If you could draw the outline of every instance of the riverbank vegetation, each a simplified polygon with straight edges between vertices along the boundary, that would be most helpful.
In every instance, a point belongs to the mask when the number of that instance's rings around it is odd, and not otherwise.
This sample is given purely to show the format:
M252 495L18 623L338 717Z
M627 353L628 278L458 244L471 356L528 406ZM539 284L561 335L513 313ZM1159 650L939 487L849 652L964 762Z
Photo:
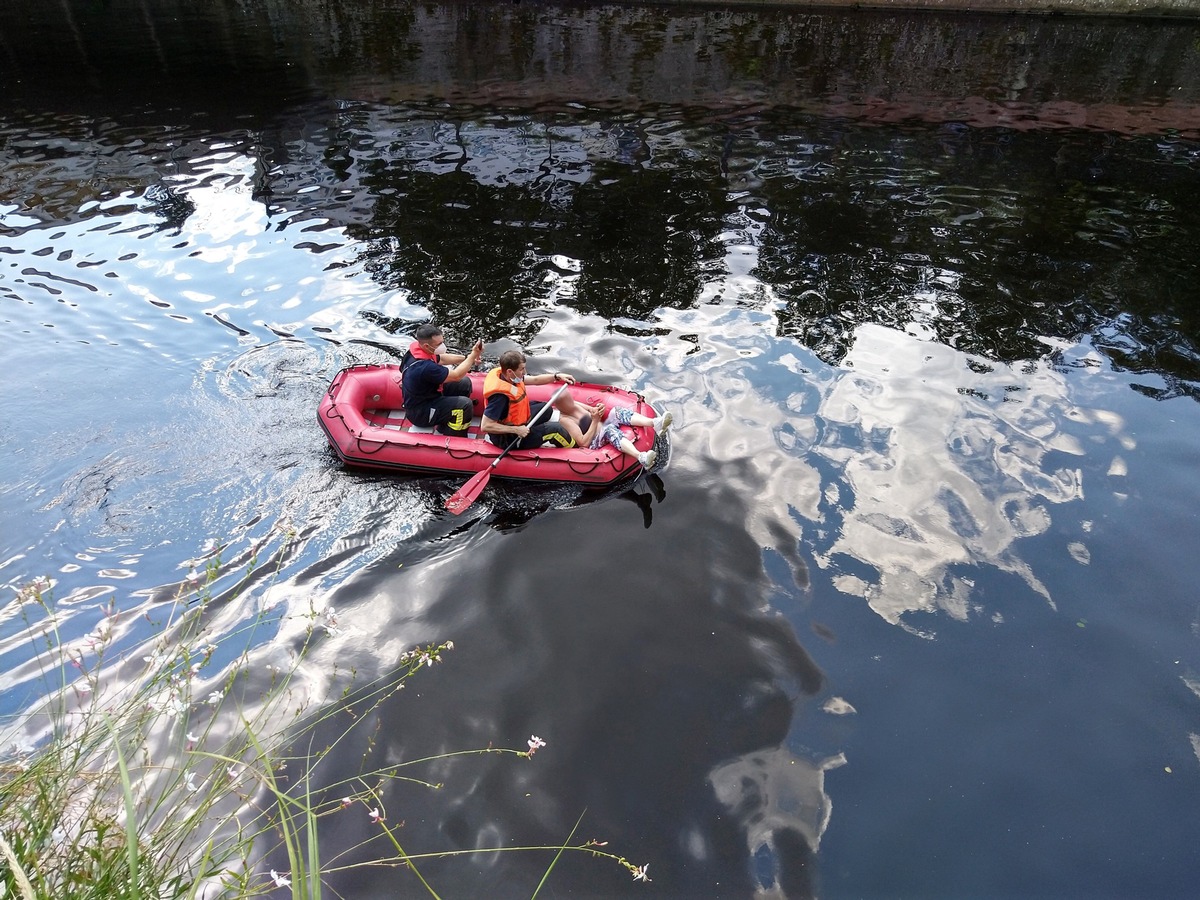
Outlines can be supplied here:
M148 651L114 601L87 635L68 634L47 579L20 590L0 619L25 618L28 653L15 678L33 699L0 723L0 900L119 900L275 896L321 898L324 875L339 869L339 860L323 860L319 836L323 821L334 816L364 816L384 839L387 854L345 866L383 865L407 869L415 889L440 896L422 874L421 861L436 857L519 851L547 853L547 867L535 897L564 851L584 852L619 863L637 880L649 880L646 866L637 866L593 841L575 841L576 826L561 844L417 853L401 844L399 828L388 821L383 789L392 778L439 788L407 772L433 759L414 760L349 775L331 775L323 765L333 750L356 734L412 677L444 660L453 642L432 643L405 651L386 677L358 685L353 670L331 680L340 698L315 697L303 682L301 665L312 648L342 629L332 606L296 612L264 607L234 631L218 635L211 627L214 609L241 595L253 574L253 561L239 584L215 597L211 588L222 575L218 553L153 612L143 612L156 634ZM311 749L315 730L352 704L350 722L318 750ZM547 743L533 734L524 749L484 748L447 755L501 754L530 760ZM282 644L292 648L270 656L259 651ZM287 860L270 870L263 860Z

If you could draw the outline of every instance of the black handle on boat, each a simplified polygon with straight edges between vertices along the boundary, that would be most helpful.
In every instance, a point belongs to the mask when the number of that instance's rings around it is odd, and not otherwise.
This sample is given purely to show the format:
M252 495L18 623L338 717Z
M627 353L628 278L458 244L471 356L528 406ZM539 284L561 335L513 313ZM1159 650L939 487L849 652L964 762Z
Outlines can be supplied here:
M445 508L455 515L460 514L473 503L488 482L496 466L511 450L517 447L522 439L518 438L502 451L489 466L472 476L467 483L445 502ZM544 413L548 413L557 399L570 385L564 383L527 423L531 427L538 423Z

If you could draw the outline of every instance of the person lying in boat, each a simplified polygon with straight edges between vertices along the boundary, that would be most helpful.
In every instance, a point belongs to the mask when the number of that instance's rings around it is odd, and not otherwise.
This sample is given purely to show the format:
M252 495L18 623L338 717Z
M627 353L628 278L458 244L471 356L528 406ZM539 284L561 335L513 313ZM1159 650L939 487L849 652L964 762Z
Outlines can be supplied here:
M560 412L559 422L572 437L576 444L595 450L607 443L638 460L643 467L648 469L653 466L657 455L653 448L639 452L631 441L622 434L619 426L652 427L656 435L665 433L674 419L670 411L653 418L635 412L625 407L613 407L606 410L602 402L593 407L575 400L567 391L555 402L555 408Z
M466 356L443 351L444 338L442 328L428 322L416 328L414 338L401 362L402 388L407 419L415 425L436 427L441 434L466 437L472 420L471 380L467 377L483 353L483 342L478 340Z
M529 422L544 404L530 402L524 385L544 384L559 381L574 383L575 379L567 373L558 373L527 376L526 356L519 351L509 350L500 355L498 366L487 373L484 385L484 409L480 428L493 443L505 449L515 444L518 449L531 449L547 444L552 447L567 448L575 446L574 440L560 423L546 420L530 426Z

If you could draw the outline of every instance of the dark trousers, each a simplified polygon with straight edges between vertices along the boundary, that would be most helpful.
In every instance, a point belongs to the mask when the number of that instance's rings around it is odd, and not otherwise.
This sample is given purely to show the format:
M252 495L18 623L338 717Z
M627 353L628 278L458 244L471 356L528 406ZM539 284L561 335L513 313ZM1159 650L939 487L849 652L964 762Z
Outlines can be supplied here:
M466 437L473 417L473 403L471 397L472 384L469 378L456 381L445 381L442 386L442 395L437 399L414 410L408 408L408 415L411 421L423 426L434 426L438 432L445 435Z
M575 446L572 438L559 423L540 421L531 427L529 435L517 443L517 449L532 449L547 444L551 447L569 448ZM503 448L509 447L515 441L515 435L491 435L492 442ZM531 403L531 415L535 415L545 404L538 403Z

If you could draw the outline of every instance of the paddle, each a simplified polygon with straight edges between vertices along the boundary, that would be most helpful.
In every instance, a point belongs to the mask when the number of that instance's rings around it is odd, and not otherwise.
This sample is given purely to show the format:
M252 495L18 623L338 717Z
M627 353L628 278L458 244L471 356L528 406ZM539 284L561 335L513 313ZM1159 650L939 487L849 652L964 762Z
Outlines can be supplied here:
M521 441L515 440L486 468L475 474L458 491L445 501L445 509L458 516L472 504L487 485L496 466ZM528 426L533 427L541 417L550 410L553 404L569 385L563 384L529 421Z

